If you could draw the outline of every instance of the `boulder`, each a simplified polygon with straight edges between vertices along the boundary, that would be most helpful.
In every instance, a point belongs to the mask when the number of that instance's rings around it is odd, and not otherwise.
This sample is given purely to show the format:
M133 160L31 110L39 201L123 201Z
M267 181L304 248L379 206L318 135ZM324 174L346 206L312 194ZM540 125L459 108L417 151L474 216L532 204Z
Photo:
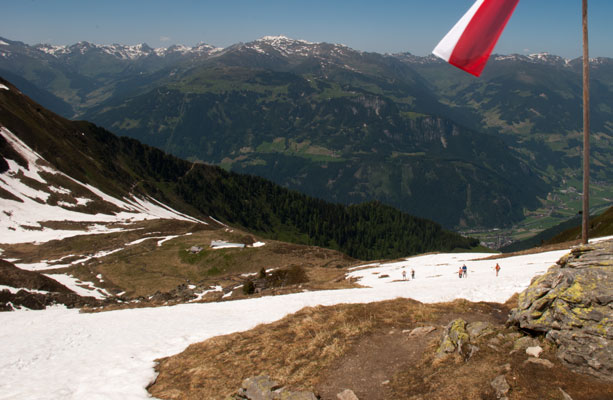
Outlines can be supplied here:
M251 377L246 379L242 382L243 396L251 400L273 400L273 395L272 391L277 389L280 387L277 382L273 381L267 376L262 375L260 376Z
M317 400L317 398L312 392L302 391L290 391L280 386L277 382L272 380L269 376L262 375L246 378L242 383L241 388L238 393L230 397L232 399L255 400Z
M528 288L519 295L518 307L511 312L509 322L528 332L545 335L546 338L556 343L558 348L557 355L568 367L578 372L589 374L608 381L613 381L613 284L613 239L587 245L583 245L573 248L570 253L563 257L543 275L534 278Z
M535 358L539 358L543 350L540 346L534 346L532 347L528 347L526 350L526 354L530 356Z
M421 336L427 335L429 333L437 329L433 326L426 326L424 327L419 327L412 330L408 331L410 337ZM405 332L404 330L403 333Z
M473 322L466 325L466 330L471 340L475 340L481 337L489 335L495 332L491 323L487 322L482 322L476 321L478 322Z
M359 400L358 398L353 391L349 389L346 389L342 392L337 394L337 399L340 400Z
M495 391L496 393L496 397L499 399L506 399L506 395L509 391L510 390L510 386L507 381L504 375L498 375L490 384Z
M466 321L460 318L451 322L446 328L435 357L438 359L443 359L448 355L457 351L461 355L463 355L463 346L469 342L469 336L466 330Z

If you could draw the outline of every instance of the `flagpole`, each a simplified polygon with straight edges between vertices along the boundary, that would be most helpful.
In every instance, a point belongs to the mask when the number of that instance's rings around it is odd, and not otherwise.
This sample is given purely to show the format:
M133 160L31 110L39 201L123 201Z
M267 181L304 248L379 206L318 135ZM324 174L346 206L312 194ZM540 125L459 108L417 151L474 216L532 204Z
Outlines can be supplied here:
M589 163L590 147L589 136L590 126L589 103L589 62L588 37L587 0L582 0L582 17L583 39L583 198L582 221L582 244L588 244L589 218Z

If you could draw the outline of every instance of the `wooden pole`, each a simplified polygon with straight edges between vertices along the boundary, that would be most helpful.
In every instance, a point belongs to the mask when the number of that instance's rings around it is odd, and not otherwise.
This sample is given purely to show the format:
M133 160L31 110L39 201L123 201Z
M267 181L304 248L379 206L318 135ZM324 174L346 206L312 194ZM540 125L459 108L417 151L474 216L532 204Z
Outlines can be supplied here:
M587 5L587 0L582 0L582 16L583 38L583 198L582 221L582 244L588 244L589 220L589 163L590 147L589 136L590 126L589 103L589 62L588 39L588 28Z

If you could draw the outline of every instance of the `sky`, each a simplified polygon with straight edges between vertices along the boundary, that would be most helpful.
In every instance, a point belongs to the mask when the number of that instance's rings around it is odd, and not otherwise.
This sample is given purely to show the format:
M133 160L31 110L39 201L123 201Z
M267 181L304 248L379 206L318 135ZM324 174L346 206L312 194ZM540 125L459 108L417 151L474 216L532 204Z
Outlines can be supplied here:
M439 41L472 5L475 0L308 0L172 0L112 0L98 1L76 0L0 0L1 17L0 37L32 44L45 43L56 45L69 45L83 40L99 44L131 44L145 43L153 47L167 47L173 44L193 45L202 42L224 48L239 42L249 42L268 35L279 35L316 42L341 43L357 50L385 53L408 52L421 56L429 54ZM500 54L528 54L546 52L568 58L581 56L581 0L521 0L494 52ZM590 46L590 57L613 57L613 25L609 22L613 13L613 0L589 0Z

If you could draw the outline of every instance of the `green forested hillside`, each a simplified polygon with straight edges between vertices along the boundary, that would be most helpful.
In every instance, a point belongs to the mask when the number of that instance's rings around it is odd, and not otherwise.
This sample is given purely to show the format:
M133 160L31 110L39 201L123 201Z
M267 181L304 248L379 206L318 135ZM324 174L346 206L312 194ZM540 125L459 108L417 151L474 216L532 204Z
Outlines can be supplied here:
M333 248L358 258L370 259L399 257L426 251L464 249L476 246L478 242L444 230L438 224L414 217L379 203L369 203L350 207L326 202L284 188L262 178L225 171L218 167L185 161L129 138L120 138L88 122L71 122L53 114L19 93L17 88L0 79L10 90L0 90L0 123L18 136L55 167L74 178L97 187L118 197L133 192L150 195L171 206L195 216L205 217L212 216L229 224L237 225L266 237ZM0 154L3 158L16 159L3 145Z
M304 76L288 72L257 70L241 67L214 66L196 68L177 81L155 89L120 103L106 103L90 111L87 116L103 125L191 160L204 160L238 172L255 174L310 195L345 204L351 204L376 199L406 212L437 221L448 227L507 225L523 218L523 207L532 208L538 205L537 196L543 196L550 187L523 163L517 160L515 152L499 138L470 130L442 118L409 111L420 103L411 98L420 87L408 82L386 85L373 77L370 88L364 74L345 72L338 78L342 83L314 75Z

